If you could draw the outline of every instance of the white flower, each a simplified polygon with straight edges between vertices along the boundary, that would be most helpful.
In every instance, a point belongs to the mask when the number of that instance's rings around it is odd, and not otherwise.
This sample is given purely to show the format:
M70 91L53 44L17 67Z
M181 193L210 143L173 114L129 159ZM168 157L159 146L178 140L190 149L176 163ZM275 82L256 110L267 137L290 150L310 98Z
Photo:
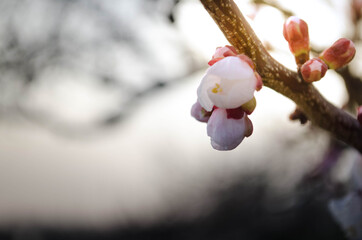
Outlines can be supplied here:
M211 111L214 106L225 109L233 109L239 107L253 98L256 88L258 80L253 70L248 63L235 56L229 56L217 62L210 67L203 78L197 92L198 96L198 100L202 107L207 111Z
M211 140L211 144L214 149L219 150L231 150L237 147L242 141L246 137L250 136L253 129L252 124L245 113L240 109L240 116L234 117L229 115L226 109L216 108L212 113L207 123L207 133Z

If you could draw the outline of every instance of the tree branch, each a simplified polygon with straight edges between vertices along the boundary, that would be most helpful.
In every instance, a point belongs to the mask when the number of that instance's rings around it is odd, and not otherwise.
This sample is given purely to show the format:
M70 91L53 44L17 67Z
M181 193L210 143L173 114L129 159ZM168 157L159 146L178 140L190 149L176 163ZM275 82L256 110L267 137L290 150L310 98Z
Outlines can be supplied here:
M315 88L312 84L305 83L297 73L288 69L270 56L236 5L232 0L200 0L210 15L214 20L227 39L236 49L239 53L243 53L249 56L255 63L257 71L263 79L264 85L293 100L308 118L314 124L328 131L338 139L354 147L362 153L362 129L357 120L342 110L337 108L327 101Z

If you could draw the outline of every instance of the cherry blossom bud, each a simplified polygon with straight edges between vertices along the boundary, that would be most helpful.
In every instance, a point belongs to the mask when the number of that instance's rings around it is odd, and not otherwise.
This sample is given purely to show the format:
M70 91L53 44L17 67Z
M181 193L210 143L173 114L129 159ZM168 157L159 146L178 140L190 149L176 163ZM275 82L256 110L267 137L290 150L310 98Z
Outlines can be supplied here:
M220 47L216 48L216 50L212 58L208 63L211 66L218 61L226 57L231 56L236 56L237 54L236 49L232 46L227 45L224 47Z
M248 118L246 114L240 108L234 109L228 109L216 108L212 113L207 125L207 133L211 140L211 144L214 149L219 150L231 150L237 147L242 141L246 136L250 136L252 132L253 127L251 122Z
M211 111L214 106L225 109L231 109L239 107L253 98L256 88L258 80L253 70L248 63L242 60L238 57L231 56L223 59L217 62L209 68L203 78L197 91L198 97L198 101L206 111Z
M354 44L351 40L344 38L340 38L342 39L337 40L332 46L325 50L324 50L320 56L321 59L327 64L330 69L337 69L342 67L349 63L353 58L356 52L356 50Z
M357 118L361 126L362 126L362 106L359 106L357 110Z
M316 81L320 80L325 74L328 69L328 67L321 59L317 58L313 58L304 63L301 68L301 72L302 76L305 81L310 83Z
M207 122L209 119L211 115L211 112L207 112L204 108L203 109L199 102L196 102L192 107L191 111L191 115L197 120L201 122Z
M242 110L249 115L253 112L256 107L256 100L254 96L251 100L241 106Z
M309 41L308 26L306 22L299 18L294 16L290 16L285 22L283 28L283 34L289 45L289 48L295 57L297 64L302 64L309 59L309 52L310 48L309 45Z

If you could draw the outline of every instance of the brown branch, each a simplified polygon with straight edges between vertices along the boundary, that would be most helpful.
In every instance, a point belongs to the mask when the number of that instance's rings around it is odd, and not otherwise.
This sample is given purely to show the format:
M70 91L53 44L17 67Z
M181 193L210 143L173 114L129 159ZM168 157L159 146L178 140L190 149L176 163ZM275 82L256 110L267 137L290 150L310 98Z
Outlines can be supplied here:
M337 108L330 103L316 90L312 84L305 83L297 73L286 68L270 56L236 5L232 0L200 0L205 8L224 34L227 39L236 49L239 53L243 53L247 55L253 60L256 65L257 70L263 79L264 85L293 100L312 123L328 131L338 139L354 147L362 153L362 128L356 119L352 117L342 110Z

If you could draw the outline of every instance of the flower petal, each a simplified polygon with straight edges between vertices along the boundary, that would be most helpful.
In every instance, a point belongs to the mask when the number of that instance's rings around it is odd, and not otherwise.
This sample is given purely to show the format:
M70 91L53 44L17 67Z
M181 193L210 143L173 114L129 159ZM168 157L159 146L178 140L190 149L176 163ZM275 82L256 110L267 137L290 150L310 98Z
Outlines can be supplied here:
M191 113L191 115L197 120L201 122L207 122L209 119L211 115L211 112L206 111L200 104L198 101L192 106Z
M225 79L234 80L242 79L246 79L250 78L253 74L253 70L247 63L243 61L239 58L235 56L230 56L221 60L216 63L211 67L208 69L207 73L211 75L215 75L221 77Z
M237 147L241 143L245 136L246 127L245 116L240 119L227 118L227 113L225 109L216 108L213 112L208 122L207 127L207 133L211 138L211 145L217 150L231 150Z
M253 98L257 83L257 79L252 68L251 68L249 64L237 57L232 57L227 57L217 62L211 67L207 71L203 78L198 90L199 103L208 111L211 111L211 109L214 105L225 109L236 108L247 102Z
M210 75L206 72L197 90L198 100L197 100L206 111L211 111L214 105L214 104L209 97L208 93L208 89L214 87L215 85L220 83L220 79L218 76Z

